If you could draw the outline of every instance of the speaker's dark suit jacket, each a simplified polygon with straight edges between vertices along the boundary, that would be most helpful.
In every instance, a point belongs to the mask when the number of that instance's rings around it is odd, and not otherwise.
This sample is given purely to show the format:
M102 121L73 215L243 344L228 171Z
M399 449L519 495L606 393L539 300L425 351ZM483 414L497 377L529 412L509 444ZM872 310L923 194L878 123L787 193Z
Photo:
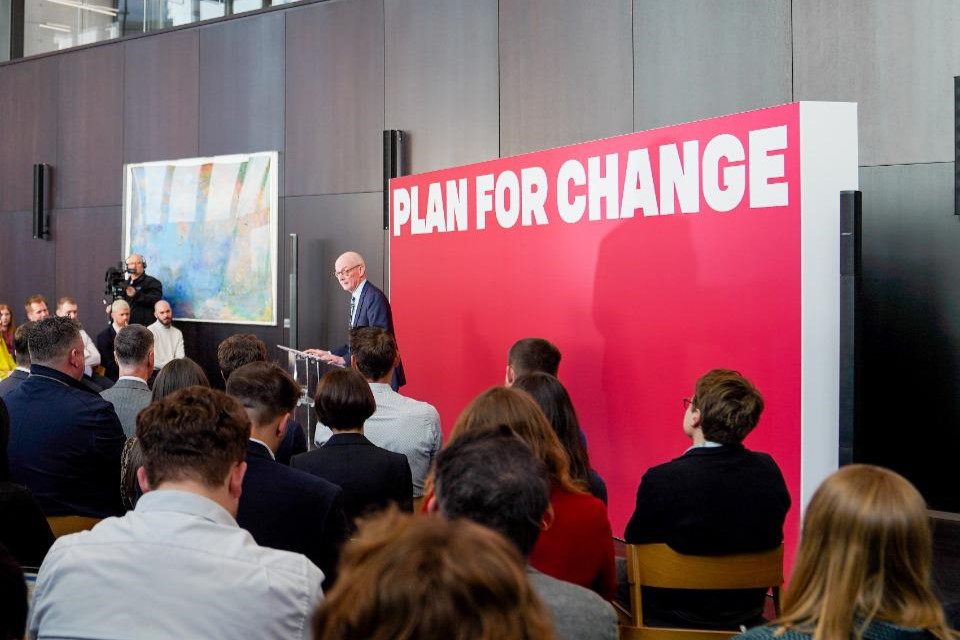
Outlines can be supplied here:
M325 573L324 589L328 588L335 578L340 547L349 534L344 513L342 491L339 487L327 481L276 462L265 445L248 440L247 451L247 471L244 477L237 518L238 524L249 531L260 545L304 554Z
M722 555L770 550L781 544L783 523L791 501L780 470L769 454L750 451L738 444L715 447L696 447L670 462L651 468L644 474L638 489L635 510L626 528L625 541L632 544L665 543L680 553L695 555ZM730 626L754 621L762 609L763 599L754 592L708 592L704 595L664 590L650 590L655 600L650 605L651 616L662 615L663 623L687 626Z
M320 448L294 457L291 461L291 466L327 480L343 488L345 512L352 527L357 516L383 508L393 502L406 511L412 511L412 482L411 471L405 455L388 451L373 444L360 433L334 433Z
M31 368L31 375L4 399L10 415L11 432L8 450L12 480L27 487L35 496L47 516L76 514L97 517L106 517L123 513L119 490L120 456L126 438L111 404L76 380L56 370L35 364Z
M361 292L352 327L360 327L371 326L383 328L394 334L394 328L390 304L383 292L366 279ZM391 386L395 391L406 384L405 376L401 360L394 371ZM331 353L343 357L346 362L346 366L350 366L351 353L348 344L336 349L332 349Z
M299 423L293 420L289 420L284 438L281 442L275 455L276 461L289 466L291 458L296 455L307 451L305 431Z
M29 373L18 369L15 369L7 378L0 382L0 399L4 398L24 381L29 377Z
M95 343L101 357L101 364L104 368L105 377L115 383L119 377L119 368L114 356L114 341L117 333L112 323L96 336Z

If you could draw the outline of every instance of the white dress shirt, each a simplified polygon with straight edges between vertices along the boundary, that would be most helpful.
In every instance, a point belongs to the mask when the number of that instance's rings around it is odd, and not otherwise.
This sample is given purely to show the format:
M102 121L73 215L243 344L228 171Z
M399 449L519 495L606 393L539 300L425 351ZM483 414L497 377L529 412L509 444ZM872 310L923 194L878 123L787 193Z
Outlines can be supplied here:
M258 546L248 532L238 527L233 517L218 504L193 492L158 490L146 493L137 503L135 511L104 520L91 530L59 538L46 556L37 578L28 630L29 638L126 638L149 639L192 638L235 640L239 638L310 638L310 616L321 597L322 572L303 555Z

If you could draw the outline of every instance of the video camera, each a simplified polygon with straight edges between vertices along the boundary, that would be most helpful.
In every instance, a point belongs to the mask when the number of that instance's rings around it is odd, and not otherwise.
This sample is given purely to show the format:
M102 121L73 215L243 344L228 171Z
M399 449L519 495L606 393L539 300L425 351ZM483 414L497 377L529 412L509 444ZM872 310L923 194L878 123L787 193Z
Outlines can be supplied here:
M105 277L105 288L104 292L105 298L105 302L117 300L123 298L127 286L126 273L126 267L123 262L119 262L117 266L111 266L106 270Z

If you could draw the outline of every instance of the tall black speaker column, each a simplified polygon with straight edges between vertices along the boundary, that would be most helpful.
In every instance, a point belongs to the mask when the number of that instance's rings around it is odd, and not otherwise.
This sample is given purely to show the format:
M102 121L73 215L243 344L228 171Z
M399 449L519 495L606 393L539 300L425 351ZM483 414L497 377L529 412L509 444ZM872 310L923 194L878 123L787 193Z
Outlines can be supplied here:
M383 130L383 230L389 230L390 217L389 212L390 208L389 195L389 180L406 174L405 152L404 148L405 136L404 132L400 130Z
M46 239L50 238L49 223L49 208L51 201L51 181L52 167L47 164L34 164L33 169L33 239Z
M842 191L840 209L840 334L839 461L840 465L850 464L857 459L857 446L861 425L861 334L860 310L862 257L861 242L862 196L861 191Z

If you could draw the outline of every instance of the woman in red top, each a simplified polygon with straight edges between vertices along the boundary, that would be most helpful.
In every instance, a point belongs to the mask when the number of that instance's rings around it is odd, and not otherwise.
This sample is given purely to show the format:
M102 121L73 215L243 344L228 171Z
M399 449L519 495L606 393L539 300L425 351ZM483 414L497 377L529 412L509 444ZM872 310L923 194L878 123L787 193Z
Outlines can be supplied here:
M591 589L609 600L615 596L616 579L613 540L606 507L602 502L588 493L584 483L573 479L570 474L570 462L562 445L540 408L526 392L502 387L494 387L475 398L459 417L451 432L450 442L461 434L474 429L505 424L518 434L545 464L551 478L552 488L550 500L551 508L545 518L544 528L529 558L530 565L547 575Z

